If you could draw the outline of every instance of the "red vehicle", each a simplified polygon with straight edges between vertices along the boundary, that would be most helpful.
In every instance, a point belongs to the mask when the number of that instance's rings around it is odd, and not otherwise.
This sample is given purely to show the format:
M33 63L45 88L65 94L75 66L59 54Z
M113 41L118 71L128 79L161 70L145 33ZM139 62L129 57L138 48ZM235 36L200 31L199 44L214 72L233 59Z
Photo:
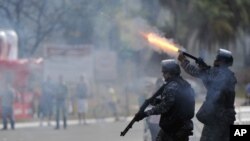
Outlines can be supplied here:
M35 69L30 67L35 65L39 66L36 69L38 73L40 64L35 64L35 62L33 62L26 60L0 60L0 81L2 81L2 76L7 75L9 75L12 81L11 80L13 89L14 87L15 93L14 116L18 119L23 119L30 118L32 117L33 109L33 100L36 93L34 86L34 75L34 73ZM32 86L31 84L31 80L33 84Z
M17 56L17 37L16 33L12 30L7 30L5 31L0 31L0 82L3 82L4 77L8 75L8 76L11 80L12 88L14 89L15 93L14 114L16 119L25 119L30 118L32 117L33 109L33 101L35 93L34 88L34 84L36 84L37 80L37 79L34 74L39 73L41 69L41 59L34 60L22 59L18 59ZM1 111L1 103L0 105L0 113Z

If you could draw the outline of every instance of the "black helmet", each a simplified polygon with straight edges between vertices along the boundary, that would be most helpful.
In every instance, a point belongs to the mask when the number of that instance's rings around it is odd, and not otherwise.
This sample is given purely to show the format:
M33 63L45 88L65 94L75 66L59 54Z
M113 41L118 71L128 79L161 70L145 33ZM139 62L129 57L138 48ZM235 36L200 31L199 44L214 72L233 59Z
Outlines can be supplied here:
M181 71L179 66L174 59L165 59L167 60L162 60L161 64L162 66L162 72L167 72L171 74L172 75L176 75L176 76L180 75Z
M216 61L221 61L225 63L226 65L231 66L232 66L233 62L233 59L231 51L224 49L219 49L216 57Z

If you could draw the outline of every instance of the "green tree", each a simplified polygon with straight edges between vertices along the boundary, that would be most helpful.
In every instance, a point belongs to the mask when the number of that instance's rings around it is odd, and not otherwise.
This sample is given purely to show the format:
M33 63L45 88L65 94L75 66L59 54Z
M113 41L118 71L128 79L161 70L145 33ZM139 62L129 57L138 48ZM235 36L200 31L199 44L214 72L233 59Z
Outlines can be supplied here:
M214 48L218 44L227 47L230 43L234 43L237 38L240 31L249 32L249 20L250 12L249 7L250 5L248 0L239 0L241 1L233 0L192 0L188 1L180 0L160 0L165 8L168 8L172 12L173 18L174 27L165 26L164 31L172 31L173 37L182 42L183 46L187 45L188 40L190 40L191 35L195 35L196 41L200 43L200 48L204 48L210 50Z
M8 21L4 23L6 24L1 23L1 27L10 28L15 30L19 36L19 50L21 51L19 55L22 57L32 55L36 51L40 44L56 30L65 11L65 5L64 1L59 1L55 0L55 1L44 0L40 1L30 0L0 0L0 13L2 17L3 21Z

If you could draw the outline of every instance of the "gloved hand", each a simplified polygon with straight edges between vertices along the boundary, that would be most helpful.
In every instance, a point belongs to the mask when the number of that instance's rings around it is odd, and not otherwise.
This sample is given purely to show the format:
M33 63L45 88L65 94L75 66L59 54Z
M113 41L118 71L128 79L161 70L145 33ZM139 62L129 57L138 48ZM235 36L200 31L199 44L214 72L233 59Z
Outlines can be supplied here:
M155 106L162 102L162 100L158 98L155 98L150 104L153 106Z
M204 69L208 69L209 67L200 56L197 61L196 59L196 64L198 64L199 68Z
M139 112L141 113L137 113L135 116L135 121L137 121L138 122L148 116L146 114L145 112Z
M181 51L178 56L178 60L181 62L182 62L187 59L186 58L186 57Z

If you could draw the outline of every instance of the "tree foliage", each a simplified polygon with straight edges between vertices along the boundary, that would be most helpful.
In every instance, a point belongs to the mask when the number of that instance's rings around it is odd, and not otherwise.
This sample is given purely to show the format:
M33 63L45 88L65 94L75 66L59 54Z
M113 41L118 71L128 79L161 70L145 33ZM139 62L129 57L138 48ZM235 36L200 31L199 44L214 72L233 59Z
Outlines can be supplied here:
M134 46L134 49L138 49L141 44L136 37L136 33L141 29L148 29L142 26L149 22L150 26L156 25L157 17L160 11L159 5L156 1L148 0L104 0L100 1L80 0L52 0L0 0L0 14L2 18L0 24L1 28L14 28L18 33L20 38L19 47L22 52L21 56L32 55L45 41L54 41L57 37L60 42L73 44L86 43L90 43L97 44L101 46L109 46L113 48L117 47L117 50L123 50L124 47ZM174 38L183 45L187 45L192 35L196 35L196 40L200 43L201 47L212 48L214 44L219 44L226 45L236 39L240 31L248 35L250 31L250 0L163 0L159 0L160 5L172 12L172 23L166 23L164 27L160 27L167 37Z
M63 2L58 3L58 0L53 1L45 0L40 1L32 0L0 0L0 13L2 16L3 24L1 21L2 27L7 28L15 29L19 36L19 40L20 56L29 56L33 54L37 49L41 42L43 42L51 33L55 31L63 16L65 12L65 3Z
M175 31L176 38L180 40L188 40L189 35L193 30L193 32L198 31L197 40L207 48L211 48L215 44L228 44L229 42L233 42L236 38L239 31L243 29L245 31L249 30L250 25L249 22L250 11L249 10L250 2L247 0L213 0L192 0L188 1L180 0L159 0L164 4L165 8L167 8L171 10L174 16L177 21L175 21L178 26L177 28L184 29L188 29L181 31Z

